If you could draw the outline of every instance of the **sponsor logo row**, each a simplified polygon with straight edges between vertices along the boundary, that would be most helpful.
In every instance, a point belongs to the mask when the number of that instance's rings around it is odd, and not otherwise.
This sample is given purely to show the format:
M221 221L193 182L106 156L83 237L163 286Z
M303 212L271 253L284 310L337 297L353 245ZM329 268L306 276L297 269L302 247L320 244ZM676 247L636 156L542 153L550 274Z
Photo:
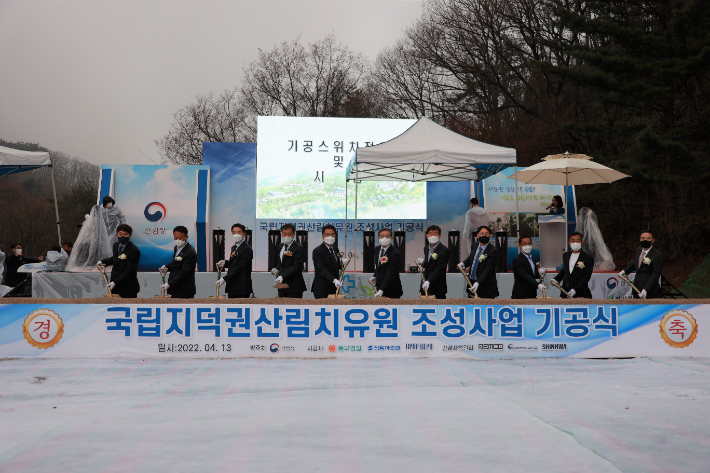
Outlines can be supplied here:
M507 352L544 352L567 351L567 343L544 343L540 345L522 345L495 343L480 343L476 344L442 345L442 349L446 352L452 351ZM410 343L403 345L369 345L365 346L359 345L311 345L307 347L308 352L336 353L353 352L387 352L406 351L416 353L424 353L434 350L433 343ZM277 353L281 352L292 353L296 351L295 346L283 345L273 343L269 345L251 345L251 352Z

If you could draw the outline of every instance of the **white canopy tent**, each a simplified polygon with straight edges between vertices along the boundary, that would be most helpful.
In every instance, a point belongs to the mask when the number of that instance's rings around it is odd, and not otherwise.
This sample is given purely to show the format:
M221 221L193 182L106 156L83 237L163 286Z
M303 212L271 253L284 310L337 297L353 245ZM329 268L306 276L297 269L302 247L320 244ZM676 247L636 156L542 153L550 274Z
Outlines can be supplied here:
M517 163L516 149L502 147L473 140L450 130L423 116L402 134L384 143L369 147L358 147L346 171L347 182L355 180L355 250L357 246L357 189L359 181L407 181L412 182L435 181L470 181L483 179ZM517 183L516 185L516 215L517 213ZM347 227L347 203L346 205L346 229ZM354 251L355 259L358 252Z
M51 173L53 189L56 221L59 241L59 246L61 246L61 236L54 173L52 166L50 152L38 152L21 150L0 146L0 179L4 176L32 170L47 166L51 168Z

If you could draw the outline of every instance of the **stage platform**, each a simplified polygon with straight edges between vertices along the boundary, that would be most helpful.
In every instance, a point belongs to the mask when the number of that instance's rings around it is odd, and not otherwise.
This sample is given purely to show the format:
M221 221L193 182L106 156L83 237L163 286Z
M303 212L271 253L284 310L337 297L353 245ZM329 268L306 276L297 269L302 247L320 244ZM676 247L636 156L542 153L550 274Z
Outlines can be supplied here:
M106 292L102 276L98 273L63 273L41 272L33 274L32 293L35 298L77 299L102 297ZM595 299L623 298L631 296L631 288L614 273L594 273L589 285ZM368 281L372 273L346 273L343 281L342 294L348 299L360 299L373 298L375 291ZM254 293L257 298L274 298L278 295L274 285L274 276L267 272L253 272L252 277ZM139 272L138 277L141 288L139 298L152 298L160 293L161 278L158 273ZM215 283L218 273L196 273L197 298L206 298L215 294ZM402 299L419 299L419 284L422 277L417 273L404 273L400 275L404 293ZM459 273L447 273L448 298L463 298L467 296L465 278ZM514 280L513 273L498 273L497 278L500 298L505 299L511 297ZM559 290L549 285L549 281L556 273L548 273L548 296L559 297ZM304 273L305 285L310 289L314 273ZM307 290L302 297L313 300L313 294Z

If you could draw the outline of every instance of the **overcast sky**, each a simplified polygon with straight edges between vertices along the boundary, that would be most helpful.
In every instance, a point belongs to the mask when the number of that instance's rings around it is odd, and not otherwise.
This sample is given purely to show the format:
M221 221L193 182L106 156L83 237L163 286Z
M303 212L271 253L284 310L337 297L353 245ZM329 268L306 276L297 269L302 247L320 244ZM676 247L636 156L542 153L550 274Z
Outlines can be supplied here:
M300 37L303 44L317 40L332 32L344 44L373 60L384 46L393 44L421 14L421 0L283 0L185 0L0 0L0 138L10 141L36 142L48 148L78 156L93 163L152 164L141 152L158 163L159 159L154 141L167 133L174 111L193 101L196 95L235 87L241 83L243 66L256 58L258 48L269 50L282 41Z

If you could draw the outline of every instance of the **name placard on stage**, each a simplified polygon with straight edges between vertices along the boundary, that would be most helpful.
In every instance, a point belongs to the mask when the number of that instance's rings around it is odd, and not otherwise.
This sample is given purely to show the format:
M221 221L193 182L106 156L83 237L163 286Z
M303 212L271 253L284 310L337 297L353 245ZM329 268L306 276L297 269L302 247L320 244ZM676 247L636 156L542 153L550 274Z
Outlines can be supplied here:
M60 304L41 305L28 304L0 305L0 357L176 357L180 358L247 357L430 357L453 356L487 359L500 358L680 356L710 356L710 331L697 328L710 322L710 305L509 305L324 305L154 304L120 304Z

